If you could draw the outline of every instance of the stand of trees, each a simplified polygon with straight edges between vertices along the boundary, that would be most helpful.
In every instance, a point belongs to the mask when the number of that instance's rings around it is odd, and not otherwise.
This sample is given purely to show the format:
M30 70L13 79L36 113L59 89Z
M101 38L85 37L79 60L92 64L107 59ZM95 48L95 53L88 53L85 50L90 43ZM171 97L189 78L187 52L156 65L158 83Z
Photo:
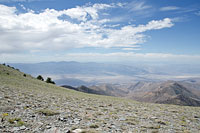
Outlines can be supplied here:
M45 82L48 83L55 84L55 82L49 77L48 76ZM39 80L44 81L44 78L40 75L38 75L37 78Z

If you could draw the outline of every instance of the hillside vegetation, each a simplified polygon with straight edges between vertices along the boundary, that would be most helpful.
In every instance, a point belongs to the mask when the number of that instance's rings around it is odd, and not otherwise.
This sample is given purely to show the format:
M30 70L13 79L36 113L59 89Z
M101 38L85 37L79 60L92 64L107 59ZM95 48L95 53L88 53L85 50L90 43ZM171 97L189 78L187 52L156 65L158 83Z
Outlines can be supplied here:
M0 65L0 114L1 112L0 132L26 132L28 133L33 132L37 133L44 132L48 133L79 132L157 132L185 132L198 133L200 130L200 107L194 107L170 105L165 105L146 103L141 103L130 100L113 97L88 94L67 89L43 82L12 68L6 66Z

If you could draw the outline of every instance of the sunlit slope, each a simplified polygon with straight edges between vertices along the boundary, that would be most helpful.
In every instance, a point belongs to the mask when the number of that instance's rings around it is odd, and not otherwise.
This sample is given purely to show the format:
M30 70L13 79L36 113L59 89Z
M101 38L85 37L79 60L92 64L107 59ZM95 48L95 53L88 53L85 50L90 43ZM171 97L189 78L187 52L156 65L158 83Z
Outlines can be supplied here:
M44 92L53 91L62 91L62 89L61 88L51 84L48 84L42 81L36 79L29 75L19 71L19 70L9 67L2 65L0 65L0 85L4 87L9 87L15 89L22 89L34 91L40 91ZM70 91L66 89L65 92Z
M87 94L55 86L36 79L28 75L6 66L0 65L0 111L1 115L0 132L49 132L47 133L56 132L65 132L77 129L88 132L163 132L189 132L198 133L200 129L200 108L196 107L186 107L171 105L166 105L141 103L129 100L112 97L103 96Z

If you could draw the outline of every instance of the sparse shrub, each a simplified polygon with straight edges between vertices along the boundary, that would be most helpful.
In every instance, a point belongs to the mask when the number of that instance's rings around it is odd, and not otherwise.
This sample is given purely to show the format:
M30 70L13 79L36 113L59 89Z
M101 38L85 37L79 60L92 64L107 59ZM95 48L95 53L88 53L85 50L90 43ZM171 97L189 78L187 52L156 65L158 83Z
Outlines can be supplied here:
M136 123L132 121L126 121L127 124L132 125L136 125Z
M60 113L58 112L57 112L50 110L46 109L42 109L37 112L46 116L50 116L57 115Z
M44 78L40 75L38 75L37 78L39 80L44 81Z
M46 80L46 84L47 83L55 84L54 80L53 82L52 80L49 76Z
M8 121L10 124L14 124L15 122L15 120L13 119L8 119Z
M8 121L10 124L16 124L17 126L21 126L25 124L21 119L22 118L9 118Z
M21 120L17 122L17 126L23 126L25 123Z
M11 124L15 124L13 123L17 122L21 121L21 118L10 118L9 120L8 118L8 122Z
M90 128L96 128L100 127L96 124L92 124L91 126L90 124Z
M7 113L4 113L3 112L2 117L6 117L10 114Z
M2 117L1 122L3 122L6 118L8 116L10 115L7 113L3 113L1 119Z
M24 77L26 77L26 74L23 74Z

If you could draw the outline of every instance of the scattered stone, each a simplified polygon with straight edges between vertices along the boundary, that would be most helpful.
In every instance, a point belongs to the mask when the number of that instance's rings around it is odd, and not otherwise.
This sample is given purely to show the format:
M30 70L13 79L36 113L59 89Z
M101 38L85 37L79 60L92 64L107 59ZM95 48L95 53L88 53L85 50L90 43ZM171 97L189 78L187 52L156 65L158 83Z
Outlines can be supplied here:
M76 129L71 132L73 133L82 133L83 131L83 129Z
M159 119L156 117L151 117L151 119Z
M69 131L68 129L63 132L65 133L71 133L70 130Z
M118 119L120 120L118 121L125 121L127 119L123 117L122 117Z
M41 122L37 122L38 125L43 125L43 123Z
M20 130L20 128L18 127L14 127L11 132L15 132Z
M48 125L47 124L46 129L50 129L52 127Z
M24 126L19 127L20 130L25 130L27 128Z
M45 130L44 133L62 133L58 128L54 127L53 128Z
M156 123L163 125L167 125L167 123L163 121L159 121Z
M76 118L73 120L75 124L79 124L81 119Z

